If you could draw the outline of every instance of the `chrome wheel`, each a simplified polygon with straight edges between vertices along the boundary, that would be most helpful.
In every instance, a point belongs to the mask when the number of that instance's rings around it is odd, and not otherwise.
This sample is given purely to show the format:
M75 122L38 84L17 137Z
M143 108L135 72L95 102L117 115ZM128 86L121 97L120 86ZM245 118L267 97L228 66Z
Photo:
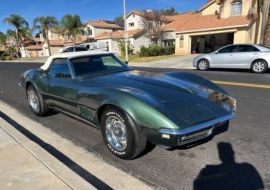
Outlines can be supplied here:
M207 70L208 68L208 64L207 60L200 60L198 64L199 71L200 70Z
M39 102L38 98L36 94L33 90L30 90L28 93L28 100L29 104L33 110L33 111L37 113L39 112L39 109L40 105L39 107Z
M105 123L106 129L105 134L106 132L106 139L109 144L116 150L121 152L122 151L126 149L127 145L127 136L126 127L125 125L118 117L114 116L110 116L106 119Z
M258 62L254 63L253 68L254 71L260 73L258 72L263 72L265 69L265 63L260 61L256 61Z

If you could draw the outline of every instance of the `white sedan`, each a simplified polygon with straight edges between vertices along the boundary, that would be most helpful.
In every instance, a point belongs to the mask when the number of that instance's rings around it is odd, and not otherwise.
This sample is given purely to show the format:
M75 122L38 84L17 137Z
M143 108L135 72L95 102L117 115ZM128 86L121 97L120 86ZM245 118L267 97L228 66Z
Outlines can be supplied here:
M193 61L193 66L200 70L205 71L211 68L219 68L242 69L249 69L256 73L263 73L267 71L270 67L270 48L260 45L238 44L234 45L229 45L224 47L217 50L212 53L199 55Z

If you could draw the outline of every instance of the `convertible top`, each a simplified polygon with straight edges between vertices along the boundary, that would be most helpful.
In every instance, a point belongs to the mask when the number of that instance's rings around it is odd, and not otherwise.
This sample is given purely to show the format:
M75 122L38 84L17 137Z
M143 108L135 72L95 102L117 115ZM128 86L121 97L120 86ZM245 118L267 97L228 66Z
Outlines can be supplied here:
M40 67L43 70L48 70L53 59L60 58L65 58L69 59L83 56L94 55L113 54L111 52L101 51L96 50L92 51L88 51L76 52L62 53L53 55L49 57L45 63L45 64Z

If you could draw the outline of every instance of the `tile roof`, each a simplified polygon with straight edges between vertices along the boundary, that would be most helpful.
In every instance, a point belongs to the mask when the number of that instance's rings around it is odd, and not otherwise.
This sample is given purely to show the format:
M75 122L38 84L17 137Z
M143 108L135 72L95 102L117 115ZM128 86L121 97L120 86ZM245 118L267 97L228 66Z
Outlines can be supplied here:
M173 16L172 19L175 20L161 28L165 31L170 31L183 32L194 31L207 30L220 28L237 27L244 26L248 26L254 21L250 19L246 16L238 16L226 18L222 19L223 18L219 18L215 15L208 15L204 16L200 13L186 13L188 14L184 14Z
M104 20L98 20L96 21L89 21L85 23L88 24L92 26L96 27L109 28L119 29L123 28L118 25Z
M50 45L53 46L63 46L64 44L64 40L63 39L60 39L56 40L49 40Z
M96 37L95 39L101 39L116 38L123 38L125 33L124 31L117 31L115 32L106 32ZM138 29L136 30L132 30L128 31L129 38L130 37L134 37L138 35L143 33L145 31L142 29Z
M43 49L41 45L29 45L31 46L26 46L25 49L30 50L42 50Z

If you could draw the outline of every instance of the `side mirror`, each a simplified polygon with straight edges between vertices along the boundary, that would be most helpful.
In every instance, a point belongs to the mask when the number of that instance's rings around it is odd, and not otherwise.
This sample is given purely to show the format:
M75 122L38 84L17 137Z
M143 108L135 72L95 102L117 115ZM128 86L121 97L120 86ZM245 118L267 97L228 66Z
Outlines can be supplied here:
M218 54L218 51L215 51L214 54Z

